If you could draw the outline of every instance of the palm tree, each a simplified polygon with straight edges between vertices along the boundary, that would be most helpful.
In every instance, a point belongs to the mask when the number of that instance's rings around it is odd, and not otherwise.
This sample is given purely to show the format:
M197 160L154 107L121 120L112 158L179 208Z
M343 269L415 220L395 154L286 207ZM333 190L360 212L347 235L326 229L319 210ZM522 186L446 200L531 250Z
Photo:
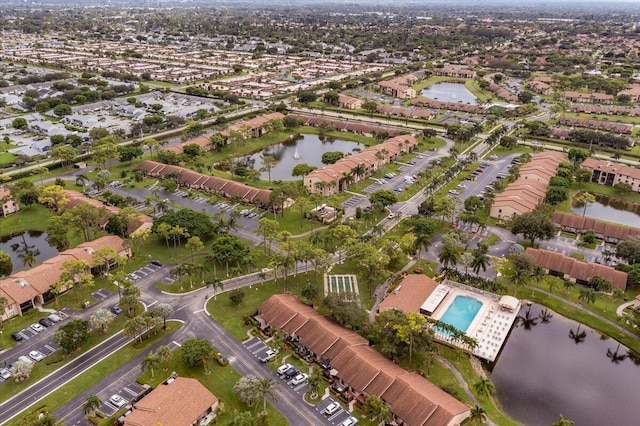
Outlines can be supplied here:
M579 323L577 328L575 332L571 330L570 329L569 336L574 342L576 344L583 343L586 338L587 334L585 330L580 331L581 324Z
M83 405L83 411L85 415L93 415L98 408L102 405L102 402L98 396L94 395L90 395L87 399L85 403Z
M76 184L81 185L83 188L83 192L85 191L87 182L89 182L90 181L86 175L84 174L78 174L76 177Z
M263 400L263 413L266 413L266 396L269 395L276 403L275 392L278 388L278 383L271 377L265 377L260 379L259 378L258 387L259 391L262 396Z
M159 347L157 351L155 356L162 365L164 371L166 371L168 362L171 357L172 354L168 346L164 345Z
M150 372L151 370L151 375L152 379L156 377L155 376L154 369L160 365L160 360L154 355L152 351L150 352L149 352L148 356L142 359L141 362L142 371L145 372L149 370Z
M524 287L527 283L530 277L529 273L526 269L516 268L513 272L510 278L515 287L514 293L514 297L517 297L517 292L519 287Z
M470 410L471 416L470 414L469 420L470 424L476 425L481 424L485 424L486 418L486 412L483 408L478 405L476 405Z
M491 395L494 391L494 386L490 379L483 378L476 382L474 386L476 391L479 395Z
M224 285L222 281L219 279L214 277L207 281L207 287L212 286L214 290L214 299L216 299L217 294L216 290L219 288L222 291L224 289Z
M460 255L458 251L455 246L450 245L446 244L442 248L438 256L440 263L447 269L450 265L455 267L460 257Z
M471 266L474 273L478 275L480 269L485 271L490 262L490 258L484 250L474 250L473 255L470 266Z
M565 280L563 286L565 292L568 292L568 290L574 287L575 287L575 283L572 282L568 280Z
M595 303L596 297L595 291L591 288L587 288L585 289L581 289L580 291L579 300L583 301L585 304L594 303Z
M573 421L566 419L563 418L562 414L560 414L559 419L550 426L571 426L575 424Z

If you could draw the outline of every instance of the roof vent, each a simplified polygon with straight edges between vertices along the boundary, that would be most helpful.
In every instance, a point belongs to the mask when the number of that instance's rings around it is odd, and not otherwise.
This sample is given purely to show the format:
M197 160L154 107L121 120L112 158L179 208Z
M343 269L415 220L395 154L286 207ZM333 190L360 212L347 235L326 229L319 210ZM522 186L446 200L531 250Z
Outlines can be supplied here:
M403 285L399 285L394 291L394 294L398 294L402 286Z

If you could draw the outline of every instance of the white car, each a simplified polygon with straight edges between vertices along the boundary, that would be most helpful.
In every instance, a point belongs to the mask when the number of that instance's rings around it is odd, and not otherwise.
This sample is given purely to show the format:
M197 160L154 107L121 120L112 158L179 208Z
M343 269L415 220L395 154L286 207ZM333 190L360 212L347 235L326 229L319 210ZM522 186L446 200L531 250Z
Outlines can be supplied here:
M30 326L30 327L34 332L38 333L42 331L44 331L44 327L41 325L37 323L35 323Z
M287 363L288 364L283 364L282 366L278 367L277 371L276 371L279 376L283 375L285 372L291 368L292 368L292 365Z
M357 424L358 423L358 419L357 418L352 416L343 421L339 426L352 426Z
M28 354L30 358L37 362L40 361L45 358L45 355L41 352L37 350L33 350Z
M11 376L10 370L6 368L2 368L1 370L0 368L0 377L5 380L8 380Z
M329 415L329 416L334 414L334 413L340 409L340 405L339 403L334 401L325 408L322 412L324 414Z
M126 403L126 400L125 400L120 396L117 394L115 394L110 397L109 401L118 408L119 408L123 407Z
M299 374L293 378L291 383L294 385L298 385L306 381L308 377L308 374L304 373L300 373L302 374Z
M276 357L277 353L278 355L278 350L276 349L269 349L259 360L264 363L265 363Z
M459 191L453 190L449 190L448 193L450 195L459 195L460 193Z

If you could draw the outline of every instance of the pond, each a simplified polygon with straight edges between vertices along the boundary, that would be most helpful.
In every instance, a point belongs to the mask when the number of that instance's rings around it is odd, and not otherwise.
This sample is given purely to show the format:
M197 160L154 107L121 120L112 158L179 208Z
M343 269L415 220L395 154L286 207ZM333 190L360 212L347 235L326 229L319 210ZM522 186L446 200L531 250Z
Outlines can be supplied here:
M0 237L0 250L10 255L13 265L13 273L18 272L29 268L28 260L35 261L32 266L39 264L43 261L56 255L58 252L56 248L49 245L47 241L47 234L40 231L26 231L21 233L10 235L5 235Z
M421 95L426 97L444 102L460 103L473 105L477 105L477 98L466 88L464 84L458 83L448 83L445 82L441 83L436 83L421 91Z
M596 219L625 225L633 227L637 227L640 222L640 204L630 202L618 199L602 194L593 194L597 201L587 206L585 211L583 204L576 202L575 197L572 203L572 212L579 215L583 215Z
M331 151L339 151L346 153L359 149L365 149L364 144L337 139L325 138L321 139L318 135L312 134L305 134L301 135L295 135L285 142L271 146L250 156L244 157L248 167L259 171L263 165L262 155L271 155L278 163L270 170L271 180L287 180L300 179L300 177L294 177L291 173L294 167L298 164L306 163L311 166L320 167L324 166L321 161L322 154ZM270 174L266 171L262 171L260 175L261 179L268 180Z
M495 395L506 413L522 424L547 426L558 420L560 414L580 425L637 425L640 417L640 405L637 400L640 389L640 359L617 342L590 328L568 319L539 305L522 307L519 315L526 320L517 322L492 372L491 379L495 386ZM552 317L545 322L541 318L544 312L552 313Z

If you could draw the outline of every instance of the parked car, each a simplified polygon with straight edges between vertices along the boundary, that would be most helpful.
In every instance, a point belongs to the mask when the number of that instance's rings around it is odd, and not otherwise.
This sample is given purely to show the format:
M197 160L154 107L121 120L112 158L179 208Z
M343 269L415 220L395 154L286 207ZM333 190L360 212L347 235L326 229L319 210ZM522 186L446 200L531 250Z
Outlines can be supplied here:
M294 385L298 385L306 381L308 377L308 374L304 373L300 373L293 378L292 383Z
M45 358L45 355L41 352L37 350L33 350L28 354L30 358L37 362L40 361Z
M459 195L460 193L459 191L453 190L449 190L448 193L450 195Z
M30 358L26 356L23 355L17 358L19 359L17 360L25 362L29 364L34 364L34 361Z
M2 368L1 370L0 368L0 377L5 380L8 380L11 376L10 370L6 368Z
M11 336L15 341L22 341L24 338L22 334L18 332L14 332L16 333L12 333Z
M281 376L294 366L291 366L293 365L286 363L288 364L283 364L282 366L278 367L276 371L279 376Z
M123 407L126 403L126 402L122 397L117 394L113 394L109 399L110 402L118 408L119 408Z
M42 331L44 331L44 327L41 325L37 323L33 323L35 324L31 324L30 328L35 332L38 333Z
M129 279L134 280L134 281L139 279L141 277L139 276L138 275L134 273L130 273L128 276Z
M151 264L159 267L163 266L162 262L161 262L158 260L155 260L151 261Z
M292 367L284 373L283 378L287 380L288 380L300 373L300 372L297 368L293 367Z
M327 406L322 412L322 413L330 416L331 415L338 411L340 408L340 404L337 402L333 402Z
M119 315L123 312L121 308L120 309L118 305L114 305L114 306L110 308L110 310L115 316Z
M229 363L227 359L219 352L217 352L215 356L216 359L218 363L222 366L227 366Z
M276 357L277 353L278 355L278 350L276 349L269 349L263 356L259 358L260 361L264 363L265 363Z
M57 314L52 314L47 317L52 323L56 323L62 320L61 319Z
M358 419L355 417L351 416L343 421L343 422L338 425L341 426L352 426L357 424L358 423Z
M43 325L44 327L48 327L54 324L53 323L49 318L43 318L39 320L39 324Z

